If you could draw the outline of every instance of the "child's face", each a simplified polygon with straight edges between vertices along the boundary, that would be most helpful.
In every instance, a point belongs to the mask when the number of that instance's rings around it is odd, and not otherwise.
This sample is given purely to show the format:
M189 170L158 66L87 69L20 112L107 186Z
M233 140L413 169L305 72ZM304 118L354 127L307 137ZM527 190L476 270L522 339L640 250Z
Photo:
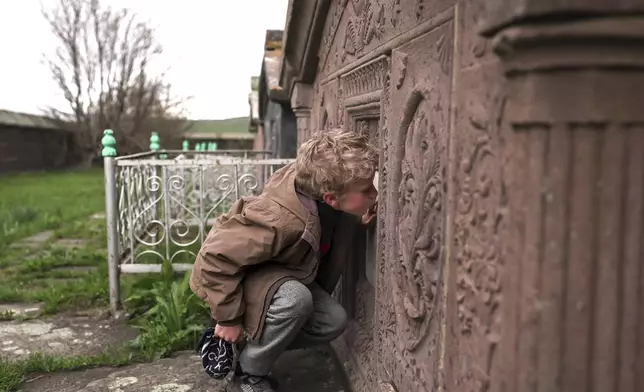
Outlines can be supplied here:
M323 197L324 202L334 208L356 216L362 216L374 206L377 200L378 192L374 185L373 178L354 183L344 192L340 195L330 192L324 194Z

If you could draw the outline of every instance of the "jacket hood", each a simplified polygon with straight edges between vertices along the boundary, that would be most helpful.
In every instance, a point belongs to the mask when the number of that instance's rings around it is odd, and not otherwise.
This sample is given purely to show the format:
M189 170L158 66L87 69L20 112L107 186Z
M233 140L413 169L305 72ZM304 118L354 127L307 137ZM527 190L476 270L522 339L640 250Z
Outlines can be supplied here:
M307 222L309 213L300 200L295 188L295 163L290 163L272 174L269 180L264 187L262 194L279 204L293 213L304 222Z

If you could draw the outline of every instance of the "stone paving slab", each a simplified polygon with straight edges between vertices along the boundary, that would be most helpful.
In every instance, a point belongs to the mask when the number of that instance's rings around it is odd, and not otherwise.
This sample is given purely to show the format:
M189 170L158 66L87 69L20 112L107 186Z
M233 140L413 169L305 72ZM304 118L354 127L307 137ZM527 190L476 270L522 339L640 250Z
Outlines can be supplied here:
M88 273L93 272L98 270L98 266L57 266L59 267L54 267L50 269L53 271L63 271L67 272Z
M110 320L102 320L89 316L64 317L59 316L57 317L25 321L8 321L0 322L0 358L11 360L18 360L27 358L29 354L38 352L50 354L71 355L97 355L110 347L117 347L130 340L136 338L138 330L123 323L114 323Z
M53 231L44 231L34 235L30 237L25 238L16 243L11 244L9 247L12 248L18 248L37 249L47 242L53 237L54 233Z
M44 304L40 303L5 303L0 305L0 314L10 314L14 317L35 317L41 314L43 309Z
M19 392L103 392L107 391L120 392L225 392L227 381L215 381L204 373L199 361L199 357L189 352L183 352L172 358L163 359L153 363L133 365L119 368L101 368L48 375L35 375L22 386ZM325 349L319 350L301 350L285 353L277 362L274 374L280 385L279 392L349 392L344 379L329 351Z
M60 239L59 239L54 242L54 246L71 250L85 247L87 243L87 240L83 239L64 238Z

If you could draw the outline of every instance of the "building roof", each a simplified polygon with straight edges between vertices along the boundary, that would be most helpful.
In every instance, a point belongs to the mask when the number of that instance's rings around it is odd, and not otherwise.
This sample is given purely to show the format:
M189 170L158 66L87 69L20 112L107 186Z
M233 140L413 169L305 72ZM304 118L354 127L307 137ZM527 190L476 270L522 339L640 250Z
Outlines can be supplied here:
M0 125L28 128L44 129L62 131L68 131L59 123L53 119L45 116L16 112L0 109Z
M235 118L217 120L195 120L189 121L188 130L184 135L187 138L207 138L205 137L224 139L241 139L254 138L254 135L249 133L249 117L237 117Z

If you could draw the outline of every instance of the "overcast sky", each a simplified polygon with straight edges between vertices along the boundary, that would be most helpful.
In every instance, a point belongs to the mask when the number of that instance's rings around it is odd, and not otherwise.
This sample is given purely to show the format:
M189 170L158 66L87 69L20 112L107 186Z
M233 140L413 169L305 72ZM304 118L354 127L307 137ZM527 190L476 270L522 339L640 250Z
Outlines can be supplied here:
M260 73L265 29L284 29L288 0L249 0L235 1L211 0L100 0L103 4L118 7L129 7L158 28L157 38L164 47L163 59L171 68L168 80L179 94L194 97L186 106L192 118L226 118L248 115L247 97L250 89L250 76ZM59 0L1 0L0 5L0 109L37 113L47 105L58 105L66 108L51 78L47 67L42 63L43 53L52 48L54 44L49 29L40 12L40 4L51 5Z

